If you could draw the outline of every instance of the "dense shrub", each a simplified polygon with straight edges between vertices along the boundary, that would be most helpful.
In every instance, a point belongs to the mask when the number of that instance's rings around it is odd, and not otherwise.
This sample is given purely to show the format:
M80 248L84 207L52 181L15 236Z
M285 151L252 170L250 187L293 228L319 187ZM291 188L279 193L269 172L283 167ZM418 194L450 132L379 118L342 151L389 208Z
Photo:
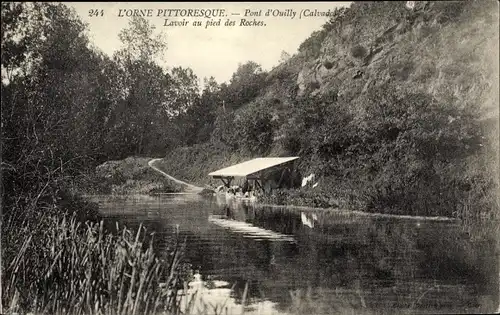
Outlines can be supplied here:
M246 158L242 156L236 151L229 147L219 142L210 142L199 144L189 147L178 148L172 151L164 158L155 165L168 174L185 181L199 185L210 183L220 185L220 181L212 182L207 173L241 162L243 162Z
M96 173L88 185L91 193L106 194L144 194L165 193L178 192L182 191L182 187L150 167L148 163L152 158L138 157L128 157L127 159L116 161L109 161L99 165L96 169Z
M228 147L232 149L237 149L237 142L235 139L235 135L236 125L235 120L236 118L234 112L231 110L224 110L220 109L217 113L211 137L212 141L219 142Z
M328 32L327 31L323 29L324 30L313 32L309 38L307 39L299 46L298 51L306 55L307 57L312 58L316 58L320 55L321 51L322 43L326 36Z
M262 154L267 152L270 148L273 142L274 123L273 122L271 113L260 105L257 109L250 111L246 111L241 114L236 121L236 128L235 132L237 136L238 146L249 152L251 154Z
M478 153L480 148L482 132L477 120L477 114L471 108L459 109L451 103L438 102L430 95L423 93L414 93L397 89L391 85L383 85L356 99L349 110L346 104L331 95L325 95L317 97L307 97L307 101L302 100L295 105L289 125L285 125L285 143L290 152L315 161L309 170L325 176L332 176L344 181L362 180L358 187L367 208L373 211L398 213L402 212L425 215L441 214L450 216L464 197L456 194L466 158ZM457 191L465 192L462 188Z
M361 58L365 57L367 53L366 48L365 48L361 45L356 45L351 48L351 55L355 58Z

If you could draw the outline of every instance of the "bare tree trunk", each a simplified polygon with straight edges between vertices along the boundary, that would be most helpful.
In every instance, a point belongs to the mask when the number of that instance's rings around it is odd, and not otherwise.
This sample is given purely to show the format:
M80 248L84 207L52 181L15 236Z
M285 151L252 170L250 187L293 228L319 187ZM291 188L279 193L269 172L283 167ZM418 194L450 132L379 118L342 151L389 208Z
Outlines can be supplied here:
M141 135L140 138L138 147L138 151L137 154L140 155L143 153L144 141L145 136L146 132L146 130L148 127L146 120L142 125Z

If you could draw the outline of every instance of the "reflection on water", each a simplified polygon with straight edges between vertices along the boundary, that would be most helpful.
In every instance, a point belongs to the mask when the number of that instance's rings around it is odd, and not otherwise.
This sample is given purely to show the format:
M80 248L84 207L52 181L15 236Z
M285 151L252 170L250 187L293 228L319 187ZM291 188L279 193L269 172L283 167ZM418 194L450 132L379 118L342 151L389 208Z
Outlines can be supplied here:
M455 221L368 216L333 211L279 207L264 207L249 203L212 198L208 199L195 195L169 195L156 197L138 196L118 197L94 196L104 216L110 221L117 221L131 227L143 222L149 230L154 231L166 240L174 228L178 227L181 235L187 238L186 258L203 277L197 281L207 291L204 296L221 303L226 302L229 309L239 313L245 284L248 283L246 310L257 314L285 314L293 303L290 291L312 287L309 298L323 309L341 312L347 308L359 311L366 310L378 313L398 313L409 310L413 313L448 313L493 312L498 304L498 253L494 236L472 239Z
M224 216L215 216L211 215L208 219L209 222L228 229L232 232L237 233L245 237L249 237L255 240L283 241L290 242L295 242L293 236L286 235L269 230L263 229L249 223L244 222L236 220L230 217Z

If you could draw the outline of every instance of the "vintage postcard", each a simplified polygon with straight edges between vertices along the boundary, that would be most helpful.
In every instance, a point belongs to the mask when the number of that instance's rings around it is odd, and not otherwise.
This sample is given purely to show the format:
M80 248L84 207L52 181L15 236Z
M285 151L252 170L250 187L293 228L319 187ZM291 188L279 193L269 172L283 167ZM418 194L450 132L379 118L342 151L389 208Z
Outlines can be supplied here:
M289 314L471 314L500 312L499 61L499 4L494 1L315 2L1 2L2 91L1 96L1 187L0 314L170 314Z

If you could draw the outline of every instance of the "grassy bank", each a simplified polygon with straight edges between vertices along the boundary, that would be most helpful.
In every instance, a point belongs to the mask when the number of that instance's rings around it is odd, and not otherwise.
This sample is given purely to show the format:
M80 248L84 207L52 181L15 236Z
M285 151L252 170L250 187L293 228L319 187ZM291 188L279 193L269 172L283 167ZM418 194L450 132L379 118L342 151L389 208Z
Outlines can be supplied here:
M227 147L221 144L216 144L211 142L207 142L202 144L197 144L190 147L183 147L175 149L168 153L157 165L160 169L174 177L199 186L210 185L220 185L220 182L214 180L208 176L208 173L224 167L239 163L251 158L251 156L232 151Z
M178 192L182 191L181 186L173 182L156 171L151 168L148 163L152 158L144 157L129 157L123 160L108 161L96 167L95 174L82 180L82 186L79 190L87 193L104 194L145 194L168 193Z

